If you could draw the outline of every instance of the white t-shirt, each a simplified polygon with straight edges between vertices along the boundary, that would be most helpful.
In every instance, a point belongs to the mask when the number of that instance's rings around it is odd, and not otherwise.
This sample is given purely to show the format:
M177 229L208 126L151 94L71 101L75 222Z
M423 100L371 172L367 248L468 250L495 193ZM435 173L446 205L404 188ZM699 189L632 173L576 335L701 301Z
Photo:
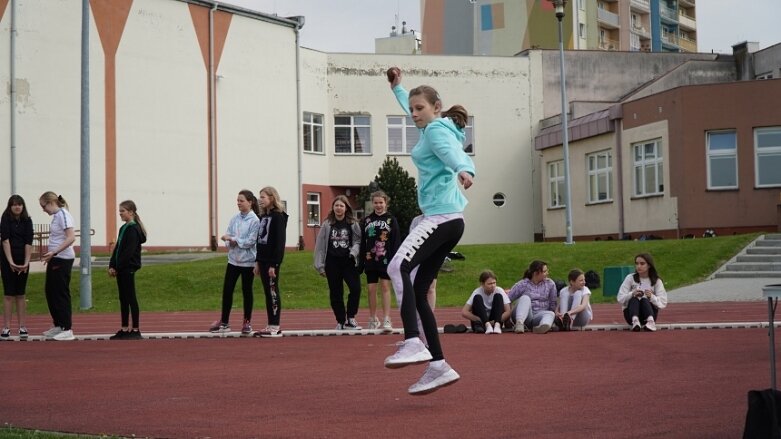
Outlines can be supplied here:
M569 291L569 297L573 297L576 293L581 292L581 304L585 297L592 294L590 290L586 285L581 290L577 290L573 292L569 290L569 286L565 286L567 287L562 288L559 293L559 298L564 291ZM588 312L593 314L590 301L588 302L587 308ZM575 307L570 304L569 309Z
M66 239L66 229L70 228L74 229L74 220L70 213L65 208L61 208L56 213L52 215L52 221L50 227L50 233L48 241L48 251L56 251ZM75 254L72 243L65 249L59 252L55 257L62 259L75 259Z
M471 306L476 296L480 296L486 309L490 311L495 295L500 294L502 298L504 304L509 304L511 303L508 296L502 288L497 286L492 294L486 295L482 287L479 287L475 290L473 292L466 303Z

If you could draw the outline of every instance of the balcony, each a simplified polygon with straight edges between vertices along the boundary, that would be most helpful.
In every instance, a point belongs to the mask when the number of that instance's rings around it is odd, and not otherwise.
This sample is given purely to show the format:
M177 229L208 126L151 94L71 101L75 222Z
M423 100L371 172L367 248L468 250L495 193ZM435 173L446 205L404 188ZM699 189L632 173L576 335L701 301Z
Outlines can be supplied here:
M662 19L665 19L669 21L676 22L677 24L678 14L678 13L676 9L672 9L662 5L660 5L660 11Z
M605 9L598 8L598 13L597 18L598 22L603 25L607 28L618 29L619 27L619 19L618 15Z
M650 13L650 0L631 0L630 5L631 8L637 10L648 13L649 11Z
M674 46L677 48L679 43L679 40L678 35L672 32L663 31L661 38L663 44L666 44Z
M650 32L647 28L640 26L632 26L631 31L633 33L644 39L650 39L651 35L650 36Z
M687 37L683 35L678 38L678 44L682 51L696 53L697 51L697 44L696 40L692 39L691 37Z
M695 0L679 0L679 5L686 7L695 7Z
M619 42L616 40L609 39L605 38L606 39L601 39L599 42L599 49L608 51L612 51L619 50Z
M696 22L694 18L689 16L685 14L682 9L679 14L678 22L681 27L686 28L690 30L696 30Z

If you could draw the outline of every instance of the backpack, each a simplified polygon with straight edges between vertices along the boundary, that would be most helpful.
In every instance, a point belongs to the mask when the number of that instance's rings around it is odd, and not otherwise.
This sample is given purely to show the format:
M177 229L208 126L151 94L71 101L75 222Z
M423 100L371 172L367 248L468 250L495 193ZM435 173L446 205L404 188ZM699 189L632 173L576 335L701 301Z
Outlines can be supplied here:
M779 427L779 420L781 420L781 391L774 391L771 389L753 390L748 392L748 408L743 437L745 439L777 439L781 438L781 430ZM773 411L773 392L775 392L775 414Z
M600 277L598 273L593 270L589 270L584 274L586 283L586 286L590 289L600 288Z

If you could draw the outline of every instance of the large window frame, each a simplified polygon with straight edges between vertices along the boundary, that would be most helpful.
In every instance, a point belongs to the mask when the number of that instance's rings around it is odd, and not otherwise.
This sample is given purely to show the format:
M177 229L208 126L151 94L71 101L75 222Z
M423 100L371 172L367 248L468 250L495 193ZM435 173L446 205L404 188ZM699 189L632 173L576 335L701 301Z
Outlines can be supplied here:
M548 175L548 207L552 209L566 207L565 200L566 189L564 175L564 162L562 160L547 163Z
M707 190L728 190L739 188L738 169L737 140L737 134L736 130L716 130L706 132L706 148ZM727 175L728 171L732 175Z
M320 154L324 154L323 129L324 131L324 115L310 112L304 112L302 120L303 138L303 148L304 152Z
M320 226L321 222L321 207L320 202L321 198L321 194L316 192L307 192L306 205L307 203L307 227L315 227Z
M464 146L464 150L467 154L471 156L475 155L474 129L474 116L468 116L466 125L464 128L465 137Z
M662 144L661 138L639 142L632 144L633 170L633 197L641 197L658 196L664 194L664 172Z
M755 182L757 188L781 187L781 151L781 126L774 127L754 128Z
M367 115L349 114L343 114L339 115L334 115L334 151L335 155L371 155L371 117Z
M588 194L587 199L588 204L593 204L604 203L613 201L612 194L612 152L610 149L591 153L586 155L586 165Z

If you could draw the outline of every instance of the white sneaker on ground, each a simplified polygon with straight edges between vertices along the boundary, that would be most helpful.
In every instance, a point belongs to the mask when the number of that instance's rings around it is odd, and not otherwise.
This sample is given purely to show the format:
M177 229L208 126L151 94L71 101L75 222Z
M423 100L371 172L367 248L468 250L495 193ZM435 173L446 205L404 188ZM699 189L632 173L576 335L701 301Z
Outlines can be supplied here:
M495 334L500 334L502 333L501 324L500 322L495 322L493 332Z
M375 317L370 317L368 323L368 329L370 330L379 329L380 325L379 319Z
M385 318L382 324L382 331L388 333L393 331L392 323L391 322L390 317L385 317Z
M493 334L494 330L493 329L493 325L489 324L486 324L485 327L485 334Z
M517 334L524 333L526 329L524 323L520 321L518 321L517 323L516 321L514 328L514 332Z
M548 332L551 328L551 324L541 324L539 325L534 327L533 329L533 333L538 334L544 334Z
M62 341L66 341L75 340L75 337L72 330L63 330L57 334L52 337L53 340Z
M409 387L408 392L413 395L424 395L435 391L442 387L455 383L460 377L455 370L443 360L440 362L431 362L426 369L422 377L416 383ZM442 363L437 365L434 363Z
M386 358L384 362L385 367L393 369L402 367L413 364L417 364L429 361L433 358L423 342L417 336L400 342L400 346L394 354Z
M643 330L641 325L638 317L634 317L632 318L631 331L636 332Z
M358 325L356 319L354 318L349 318L348 317L347 322L344 323L343 328L343 329L348 330L360 330L363 328L362 327Z
M63 330L62 328L58 326L54 326L49 329L43 332L43 336L49 339L53 338L56 335L64 331Z
M643 328L647 331L654 332L656 331L655 321L653 317L649 317L646 321L645 327Z

